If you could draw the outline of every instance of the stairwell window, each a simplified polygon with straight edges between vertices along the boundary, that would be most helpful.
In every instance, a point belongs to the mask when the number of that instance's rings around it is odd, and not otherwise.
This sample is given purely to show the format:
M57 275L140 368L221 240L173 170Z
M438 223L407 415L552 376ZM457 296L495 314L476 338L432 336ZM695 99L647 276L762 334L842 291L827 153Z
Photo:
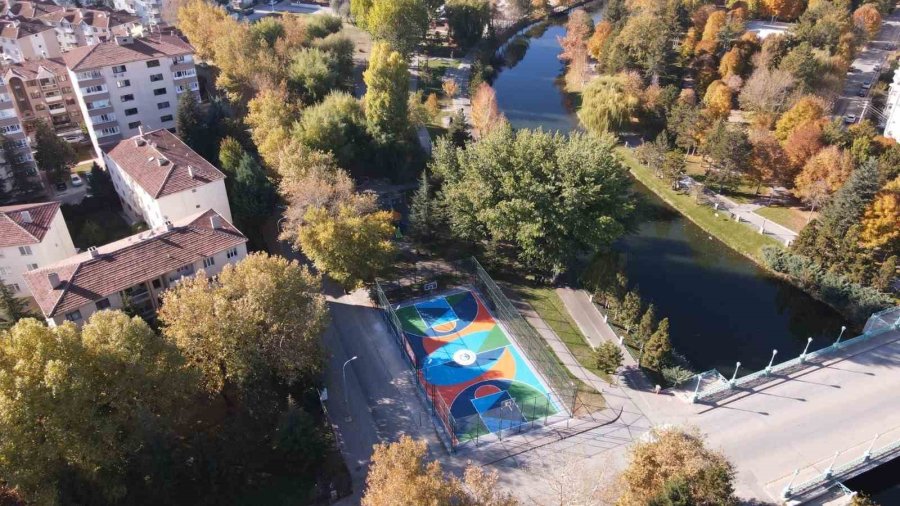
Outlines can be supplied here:
M74 322L77 322L82 320L82 316L79 310L78 310L65 314L65 316L66 320Z
M204 268L208 268L214 266L215 264L215 258L213 257L209 257L204 259L203 264Z
M159 60L151 60L147 61L147 68L152 68L161 66Z
M238 252L237 248L233 248L229 250L228 249L226 256L229 259L233 258L237 256Z
M30 246L25 245L27 246L21 246L19 247L19 251L22 256L29 256L33 254Z

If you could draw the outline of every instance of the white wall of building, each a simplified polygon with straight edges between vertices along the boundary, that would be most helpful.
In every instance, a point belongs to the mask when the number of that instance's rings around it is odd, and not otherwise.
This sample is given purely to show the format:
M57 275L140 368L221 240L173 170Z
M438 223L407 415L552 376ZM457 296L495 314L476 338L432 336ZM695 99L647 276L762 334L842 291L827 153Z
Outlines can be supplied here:
M76 254L76 250L61 212L57 212L46 234L40 243L19 246L0 248L0 277L5 285L11 285L15 296L31 296L30 290L22 275L27 271L53 264Z
M229 222L233 223L230 207L223 179L156 199L145 190L126 172L104 153L104 160L116 190L122 200L124 209L134 218L143 219L151 229L164 226L167 221L173 222L212 208Z
M898 69L893 76L893 80L889 88L888 97L885 107L886 122L885 123L884 136L900 141L900 69Z

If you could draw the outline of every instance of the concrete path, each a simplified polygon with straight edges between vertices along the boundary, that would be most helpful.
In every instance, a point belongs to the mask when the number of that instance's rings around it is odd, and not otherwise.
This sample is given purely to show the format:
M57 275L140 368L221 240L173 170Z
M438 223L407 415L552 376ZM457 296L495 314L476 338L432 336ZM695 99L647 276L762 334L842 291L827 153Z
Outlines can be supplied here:
M714 198L720 205L720 209L724 207L729 212L734 216L739 217L741 222L753 227L757 230L766 235L774 237L787 246L797 238L797 233L754 212L764 206L752 203L744 204L739 204L724 196L719 194L714 194Z

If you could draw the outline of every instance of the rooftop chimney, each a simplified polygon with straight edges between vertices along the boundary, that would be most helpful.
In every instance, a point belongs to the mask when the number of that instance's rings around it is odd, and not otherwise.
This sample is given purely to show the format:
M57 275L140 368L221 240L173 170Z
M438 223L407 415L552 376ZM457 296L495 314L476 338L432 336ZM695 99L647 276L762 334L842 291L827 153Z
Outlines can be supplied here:
M54 289L58 288L60 284L60 278L58 274L54 272L52 272L47 275L50 286Z
M165 230L167 231L171 231L175 228L171 221L167 220L165 223Z
M33 218L30 212L31 211L26 210L21 212L20 216L21 220L25 223L31 223L33 222Z
M139 136L138 136L134 138L134 142L136 147L141 147L145 145L145 142L143 138Z
M211 216L210 217L210 224L211 228L215 230L220 229L222 228L222 224L220 215L215 214Z
M192 179L194 179L195 175L195 172L193 167L189 165L188 168L188 176Z
M115 36L114 40L116 44L120 46L133 44L134 40L133 37L129 36Z
M89 252L91 258L98 258L100 255L98 250L96 246L92 246L88 248L88 252Z
M142 137L144 134L144 127L142 124L138 126L139 134Z
M157 158L157 161L159 166L164 166L168 164L168 160L165 158L161 156Z

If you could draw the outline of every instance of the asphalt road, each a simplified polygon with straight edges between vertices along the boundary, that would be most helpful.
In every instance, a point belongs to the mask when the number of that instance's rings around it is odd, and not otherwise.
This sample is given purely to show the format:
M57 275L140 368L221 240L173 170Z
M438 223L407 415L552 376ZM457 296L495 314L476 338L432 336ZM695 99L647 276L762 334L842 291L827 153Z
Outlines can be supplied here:
M863 110L868 99L868 90L863 88L864 82L875 83L878 79L880 70L886 70L884 64L887 57L894 48L900 47L900 9L896 9L890 15L886 17L879 33L859 54L852 64L846 80L844 90L835 103L834 108L835 115L847 118L852 115L857 122L862 119ZM866 117L872 117L871 110L867 108ZM861 89L866 96L859 97Z

